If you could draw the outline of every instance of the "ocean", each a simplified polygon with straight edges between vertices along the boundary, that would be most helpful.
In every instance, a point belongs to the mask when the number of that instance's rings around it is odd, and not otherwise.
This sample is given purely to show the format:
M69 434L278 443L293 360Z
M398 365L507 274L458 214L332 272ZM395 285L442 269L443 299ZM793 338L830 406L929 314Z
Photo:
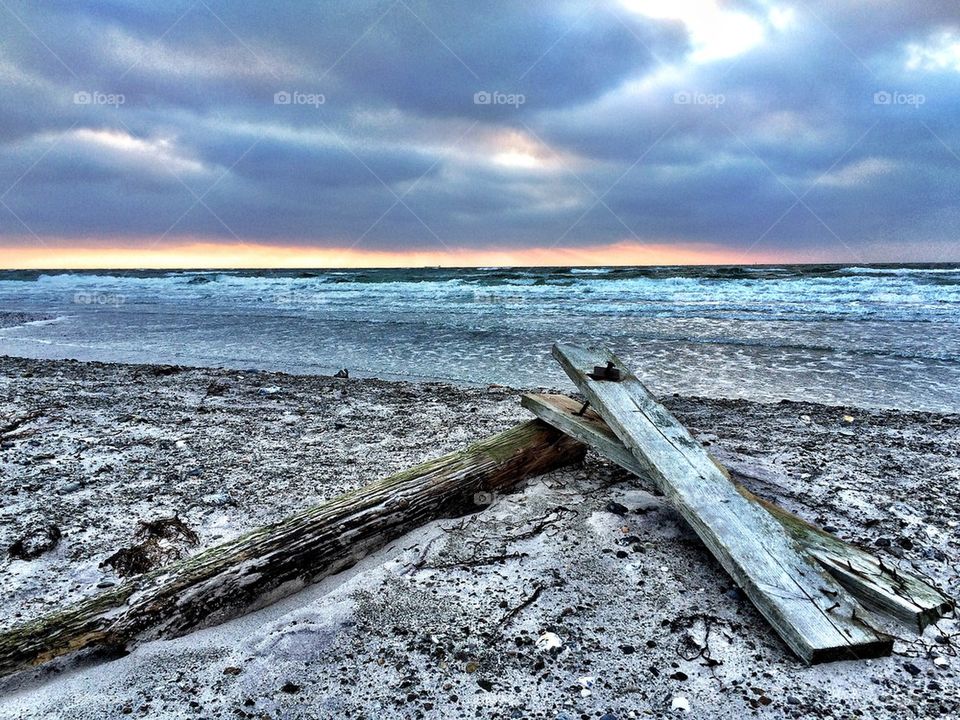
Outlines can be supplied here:
M549 353L555 340L610 346L655 393L744 398L770 402L789 399L864 406L960 412L960 265L929 265L416 269L372 270L0 271L0 310L33 313L46 319L0 329L0 355L251 368L303 373L331 373L346 367L352 376L573 389Z

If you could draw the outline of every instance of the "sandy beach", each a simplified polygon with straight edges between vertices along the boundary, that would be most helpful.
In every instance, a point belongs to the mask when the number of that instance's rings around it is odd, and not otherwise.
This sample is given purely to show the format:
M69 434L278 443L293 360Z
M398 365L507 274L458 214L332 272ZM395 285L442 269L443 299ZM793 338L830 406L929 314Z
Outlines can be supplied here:
M960 710L955 620L943 620L920 636L906 627L882 625L897 638L892 658L806 667L796 660L678 516L652 488L592 452L583 463L536 478L476 514L429 523L370 556L359 565L253 614L173 640L148 642L121 659L84 658L6 679L0 686L1 717L402 717L623 718L640 717L948 717ZM0 546L18 551L2 555L1 627L9 627L121 582L117 568L100 564L144 535L141 524L176 516L185 528L161 543L161 562L187 555L427 459L451 452L529 417L519 404L520 390L301 376L251 371L8 359L0 359L0 508ZM892 565L923 572L952 597L959 595L960 416L784 402L771 404L674 396L663 401L752 490L880 555Z
M0 0L0 720L807 720L960 720L960 2L727 0L462 3L386 0L274 3Z

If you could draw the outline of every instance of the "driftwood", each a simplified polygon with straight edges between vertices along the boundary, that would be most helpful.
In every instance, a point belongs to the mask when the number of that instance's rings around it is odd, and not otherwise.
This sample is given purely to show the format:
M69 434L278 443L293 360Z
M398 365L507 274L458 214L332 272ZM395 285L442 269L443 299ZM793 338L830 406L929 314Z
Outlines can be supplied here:
M0 633L0 675L10 674L83 649L123 650L146 638L178 636L197 628L212 625L274 601L320 579L346 569L399 535L437 518L457 516L478 508L474 497L507 489L523 479L582 459L586 447L537 419L481 441L461 452L446 455L384 479L203 552L191 558L134 579L69 608Z
M835 579L797 545L794 539L767 510L743 496L681 423L653 398L640 381L610 352L558 344L553 353L572 380L631 453L648 475L792 650L806 663L887 655L892 651L892 639L869 626L860 616L858 603Z
M738 492L749 500L766 508L803 549L824 566L838 582L866 606L902 621L919 631L948 614L954 607L953 601L921 577L906 570L895 569L874 555L823 530L770 501L758 497L732 478ZM610 460L636 475L649 480L643 467L597 413L589 409L581 413L581 404L564 395L527 394L522 397L522 404L539 418L578 440L585 443ZM719 469L730 477L730 472L714 459Z

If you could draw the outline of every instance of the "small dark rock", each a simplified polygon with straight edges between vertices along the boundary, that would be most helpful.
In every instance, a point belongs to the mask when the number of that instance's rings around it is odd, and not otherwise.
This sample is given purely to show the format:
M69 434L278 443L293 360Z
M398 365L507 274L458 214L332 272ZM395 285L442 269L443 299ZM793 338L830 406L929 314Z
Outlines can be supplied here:
M746 596L743 592L739 587L734 587L724 592L724 595L730 599L736 601L741 601L746 599Z
M621 504L614 501L609 501L605 507L606 511L619 516L625 516L629 512L627 507Z
M33 528L11 545L8 551L10 557L23 560L31 560L55 548L58 544L61 537L61 530L55 525L49 524L45 526Z
M921 669L914 664L909 662L908 662L903 665L903 669L907 672L913 676L917 676L921 673Z
M494 687L492 682L488 680L484 679L478 679L477 684L480 688L487 692L492 692Z
M334 377L344 379L349 378L349 372L347 368L344 368L335 373Z
M288 681L280 689L281 691L288 694L296 694L301 690L301 686Z
M629 655L635 653L635 647L631 645L622 645L618 647L625 655Z
M876 540L874 544L878 547L890 547L892 543L890 538L885 537L881 537Z
M688 679L688 675L681 671L677 671L669 676L671 679L679 681L685 681Z

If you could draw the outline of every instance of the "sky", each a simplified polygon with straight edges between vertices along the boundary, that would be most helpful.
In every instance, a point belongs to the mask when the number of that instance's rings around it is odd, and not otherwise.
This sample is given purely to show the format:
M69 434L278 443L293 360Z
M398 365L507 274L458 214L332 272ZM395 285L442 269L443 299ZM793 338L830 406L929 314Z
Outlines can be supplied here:
M468 3L377 0L254 3L223 0L0 0L0 267L189 267L960 261L960 4L953 0L784 0L578 0L472 0Z

